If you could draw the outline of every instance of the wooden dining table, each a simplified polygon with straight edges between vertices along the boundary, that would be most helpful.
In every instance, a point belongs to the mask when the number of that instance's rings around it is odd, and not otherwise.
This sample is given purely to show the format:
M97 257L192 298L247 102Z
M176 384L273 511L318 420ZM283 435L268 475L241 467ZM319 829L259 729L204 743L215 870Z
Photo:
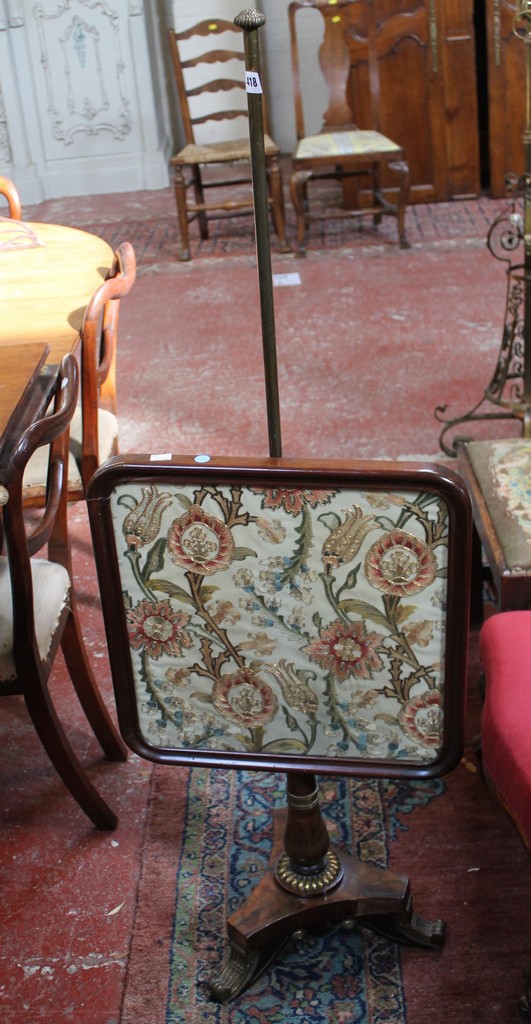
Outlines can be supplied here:
M58 368L47 361L49 354L49 346L41 341L20 344L0 346L0 479L4 468L24 431L44 412L55 386Z
M66 353L74 350L79 340L85 310L93 294L106 278L113 261L113 250L102 238L82 230L54 224L23 222L0 218L0 346L31 342L43 342L49 346L48 361L57 365Z

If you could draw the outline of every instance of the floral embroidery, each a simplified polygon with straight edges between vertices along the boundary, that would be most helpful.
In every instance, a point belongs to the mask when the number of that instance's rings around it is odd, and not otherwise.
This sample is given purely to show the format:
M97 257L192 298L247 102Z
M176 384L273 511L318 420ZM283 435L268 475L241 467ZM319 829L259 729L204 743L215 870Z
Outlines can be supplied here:
M182 655L183 648L192 646L192 638L185 628L190 620L190 615L181 611L174 611L169 601L151 602L144 599L135 608L128 611L127 616L131 648L135 650L142 648L153 658L158 659L164 654L178 657Z
M232 561L234 552L234 543L229 529L218 519L205 513L201 507L194 505L179 519L174 520L168 534L168 548L174 562L193 572L203 575L210 575L228 568Z
M376 525L374 515L364 515L359 506L353 506L353 508L346 510L344 522L339 524L332 532L323 546L322 553L322 561L328 571L336 569L341 565L353 560L359 551L364 538Z
M306 503L312 508L329 503L335 492L326 490L316 490L306 489L302 490L277 488L264 489L258 488L252 488L252 492L264 495L263 503L265 508L272 509L282 509L286 512L295 516L300 515Z
M364 622L360 620L347 626L339 620L322 630L319 636L304 648L313 660L327 668L341 681L350 677L372 679L372 671L382 668L382 662L376 651L381 645L381 636L374 632L367 632Z
M135 498L123 496L120 500L122 504L131 509L124 519L123 526L123 532L129 548L136 550L155 540L160 530L163 512L173 502L170 494L157 492L152 484L142 488L142 499L138 502Z
M425 693L410 700L399 712L399 720L405 732L412 736L426 746L437 747L440 743L440 735L443 715L441 693L437 690L430 690Z
M268 489L180 481L163 489L138 483L116 488L112 506L113 526L122 543L120 565L141 729L152 744L199 749L385 760L432 761L442 746L442 694L444 685L446 576L448 518L445 503L431 493L401 492L375 496L350 486L339 491ZM265 518L274 507L275 519ZM176 507L186 510L176 518Z
M366 575L372 585L385 593L400 596L411 595L424 589L434 582L437 569L436 560L431 550L423 541L401 530L393 530L373 544L366 557L365 566Z
M272 720L277 713L278 701L270 686L248 668L236 673L222 676L215 684L212 693L213 706L225 717L239 725L255 728L264 725Z

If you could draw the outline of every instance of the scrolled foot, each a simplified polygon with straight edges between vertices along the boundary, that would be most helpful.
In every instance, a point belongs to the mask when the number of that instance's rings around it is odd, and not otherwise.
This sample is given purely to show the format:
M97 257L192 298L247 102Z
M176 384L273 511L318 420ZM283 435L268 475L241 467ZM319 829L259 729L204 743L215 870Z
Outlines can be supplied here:
M219 976L208 983L210 994L215 1001L225 1004L231 1001L248 988L261 974L275 958L279 952L288 940L288 935L283 940L257 950L253 949L247 950L235 943L231 943L228 959Z
M444 943L445 933L445 923L440 919L432 921L423 918L414 912L411 904L404 913L398 914L365 916L357 919L359 925L366 927L394 941L407 945L430 949L440 949Z

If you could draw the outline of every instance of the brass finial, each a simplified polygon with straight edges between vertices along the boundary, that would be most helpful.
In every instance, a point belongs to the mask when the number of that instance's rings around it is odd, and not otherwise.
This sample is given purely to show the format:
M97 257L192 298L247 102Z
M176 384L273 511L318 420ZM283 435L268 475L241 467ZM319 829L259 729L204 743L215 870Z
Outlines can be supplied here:
M245 9L238 14L234 19L234 24L239 27L245 30L250 30L257 29L264 25L266 21L265 16L259 11L252 9Z

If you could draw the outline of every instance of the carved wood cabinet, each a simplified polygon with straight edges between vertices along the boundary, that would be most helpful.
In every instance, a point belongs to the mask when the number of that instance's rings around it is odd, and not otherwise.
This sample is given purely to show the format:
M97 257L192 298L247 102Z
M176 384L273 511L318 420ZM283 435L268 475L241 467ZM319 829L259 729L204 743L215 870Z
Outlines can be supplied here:
M360 128L375 127L405 148L411 174L411 202L444 200L453 197L477 195L480 188L480 172L475 47L472 0L361 0L350 8L351 90L355 121Z
M488 60L488 127L490 182L490 194L496 198L506 195L505 178L507 174L521 174L524 170L523 134L526 121L526 46L513 32L513 22L517 4L494 0L486 0L486 17Z

